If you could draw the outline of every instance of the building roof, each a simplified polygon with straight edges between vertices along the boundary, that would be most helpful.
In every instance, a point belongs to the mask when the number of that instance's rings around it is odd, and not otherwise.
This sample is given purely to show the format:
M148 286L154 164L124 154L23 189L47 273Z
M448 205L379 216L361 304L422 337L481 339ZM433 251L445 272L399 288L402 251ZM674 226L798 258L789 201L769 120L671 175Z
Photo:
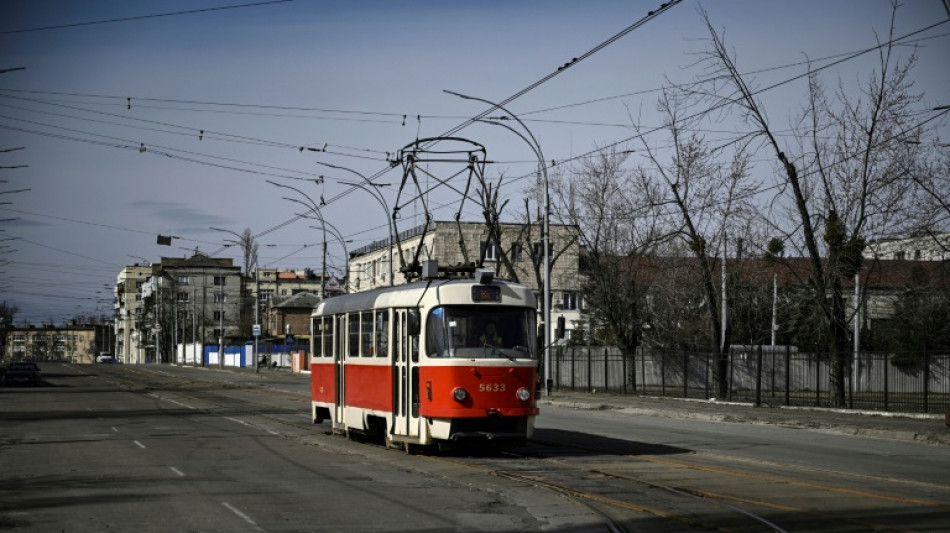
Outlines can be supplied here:
M302 292L293 295L273 306L275 308L289 309L306 308L312 309L323 300L318 295L308 292Z
M160 265L164 268L175 268L210 267L223 268L234 267L232 258L213 258L197 251L192 257L184 258L162 257Z

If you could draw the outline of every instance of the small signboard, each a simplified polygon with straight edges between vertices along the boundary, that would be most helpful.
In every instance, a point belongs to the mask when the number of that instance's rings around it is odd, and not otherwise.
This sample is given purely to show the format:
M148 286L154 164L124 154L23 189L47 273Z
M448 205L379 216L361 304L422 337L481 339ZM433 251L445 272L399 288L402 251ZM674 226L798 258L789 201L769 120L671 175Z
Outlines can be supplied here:
M254 324L252 328L252 330L253 336L258 337L261 335L261 325L259 324Z

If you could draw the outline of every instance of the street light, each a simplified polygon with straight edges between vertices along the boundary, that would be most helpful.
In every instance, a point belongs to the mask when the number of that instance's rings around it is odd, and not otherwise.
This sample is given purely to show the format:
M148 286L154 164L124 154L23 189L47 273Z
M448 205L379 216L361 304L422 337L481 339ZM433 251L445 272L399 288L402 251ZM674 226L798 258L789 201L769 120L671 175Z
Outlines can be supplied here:
M348 250L346 244L348 242L352 242L352 240L346 240L335 226L321 218L320 219L324 232L329 228L331 234L339 241L344 252L344 260L345 264L344 271L344 292L348 292L349 272L349 261ZM315 226L309 226L314 229L319 229Z
M340 181L341 183L356 187L368 192L379 202L384 211L389 227L389 236L388 241L390 255L389 262L389 285L394 286L394 253L393 248L395 241L395 229L393 219L393 215L383 195L377 188L383 185L375 183L364 175L350 168L318 161L314 162L326 167L349 172L361 178L365 184L370 186L370 188L363 187L356 183Z
M388 217L389 210L388 205L382 195L378 190L374 193L375 189L371 189L361 184L351 182L341 181L338 183L351 186L356 187L367 192L378 201L383 208L385 213L387 213L387 218L390 226L388 242L389 252L389 286L394 286L394 255L395 231L392 225L392 219ZM381 185L370 182L367 182L376 187L380 187Z
M301 204L317 216L323 225L323 241L322 243L323 249L322 272L320 294L321 300L325 297L326 267L327 244L326 235L326 224L318 205L310 196L300 189L295 187L279 183L269 180L264 180L269 183L278 187L287 188L293 190L307 199L310 203L309 205L300 200L287 197L283 197L283 199L296 202Z
M544 157L539 143L529 128L523 123L519 117L501 105L482 98L474 97L451 91L443 90L447 93L465 99L479 101L500 109L512 117L526 132L530 140L523 135L518 134L521 139L526 141L534 152L536 156L543 175L544 193L544 211L542 245L544 249L543 254L544 280L543 303L544 333L543 348L544 352L545 380L546 392L549 397L552 389L550 344L551 340L550 277L550 258L549 217L550 213L549 200L549 181ZM518 133L513 128L507 127L511 131Z

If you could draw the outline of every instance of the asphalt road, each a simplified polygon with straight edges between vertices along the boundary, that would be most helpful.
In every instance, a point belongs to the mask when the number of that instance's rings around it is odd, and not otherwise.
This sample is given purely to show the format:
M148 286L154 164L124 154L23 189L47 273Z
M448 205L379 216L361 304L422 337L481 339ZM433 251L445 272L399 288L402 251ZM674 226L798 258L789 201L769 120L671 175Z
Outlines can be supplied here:
M933 418L871 417L837 412L754 409L750 406L563 393L544 399L535 438L526 449L508 454L407 454L371 443L350 441L309 420L308 376L277 371L260 372L157 366L44 365L45 387L0 389L0 531L550 531L784 531L941 530L950 514L950 455L941 443L946 427Z

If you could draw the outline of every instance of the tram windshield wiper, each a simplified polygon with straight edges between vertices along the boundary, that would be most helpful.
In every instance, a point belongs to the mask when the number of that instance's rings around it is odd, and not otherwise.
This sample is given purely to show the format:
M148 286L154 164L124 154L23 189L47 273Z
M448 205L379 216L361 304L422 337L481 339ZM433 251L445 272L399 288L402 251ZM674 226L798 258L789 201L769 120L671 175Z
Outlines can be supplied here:
M486 344L485 348L490 350L490 356L494 357L500 354L505 357L512 361L516 361L516 358L508 354L506 349L497 346L487 345Z

